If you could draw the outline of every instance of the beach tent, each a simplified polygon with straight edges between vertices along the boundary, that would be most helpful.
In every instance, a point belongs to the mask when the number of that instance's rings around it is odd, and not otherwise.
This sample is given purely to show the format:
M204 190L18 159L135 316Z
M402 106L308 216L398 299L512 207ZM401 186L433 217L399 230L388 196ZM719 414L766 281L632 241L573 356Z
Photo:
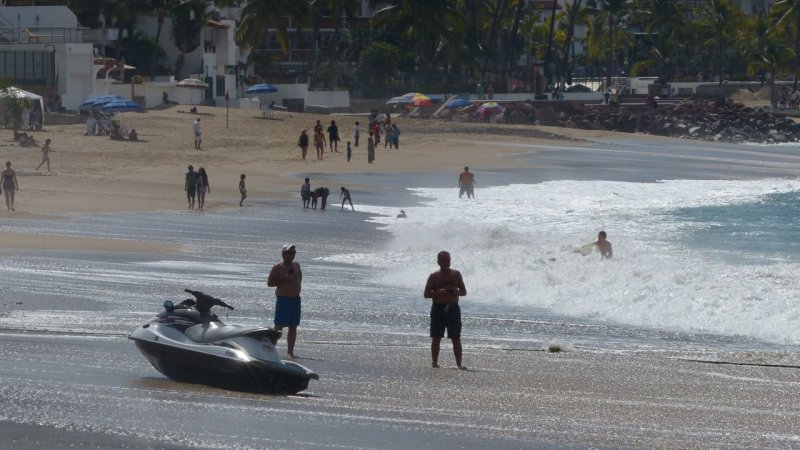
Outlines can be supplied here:
M40 107L43 114L44 110L43 97L34 93L29 92L15 87L10 87L5 91L0 92L0 97L13 96L19 98L24 98L32 102L39 102ZM43 119L41 123L44 123Z

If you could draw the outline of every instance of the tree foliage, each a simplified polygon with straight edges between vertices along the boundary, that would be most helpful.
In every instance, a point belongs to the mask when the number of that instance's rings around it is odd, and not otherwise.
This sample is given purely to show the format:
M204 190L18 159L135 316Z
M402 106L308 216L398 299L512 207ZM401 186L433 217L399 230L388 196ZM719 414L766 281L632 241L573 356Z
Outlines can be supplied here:
M364 90L369 93L376 93L385 91L395 77L400 59L400 51L393 45L383 42L374 42L364 49L361 53L358 65L358 71L360 80L363 84Z

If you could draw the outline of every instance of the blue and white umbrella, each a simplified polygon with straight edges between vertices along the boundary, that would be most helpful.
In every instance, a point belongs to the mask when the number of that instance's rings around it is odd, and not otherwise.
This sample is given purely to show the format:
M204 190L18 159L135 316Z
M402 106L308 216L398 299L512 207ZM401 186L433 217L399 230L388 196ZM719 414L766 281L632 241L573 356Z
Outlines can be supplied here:
M245 92L249 94L254 94L273 93L279 91L276 87L268 83L260 83L249 87Z
M453 109L467 106L471 104L470 100L469 100L465 98L455 98L453 99L448 101L446 105L446 108Z
M104 105L101 110L107 112L118 112L137 111L141 111L141 107L139 104L132 101L123 99L124 100L117 100L109 102Z
M79 109L89 109L96 110L100 109L107 103L113 101L117 101L126 100L125 98L117 95L104 95L100 96L94 96L87 98L87 100L80 105L79 104Z
M399 97L394 97L387 101L386 104L389 105L409 105L413 102L413 98L412 97L402 96L397 96Z

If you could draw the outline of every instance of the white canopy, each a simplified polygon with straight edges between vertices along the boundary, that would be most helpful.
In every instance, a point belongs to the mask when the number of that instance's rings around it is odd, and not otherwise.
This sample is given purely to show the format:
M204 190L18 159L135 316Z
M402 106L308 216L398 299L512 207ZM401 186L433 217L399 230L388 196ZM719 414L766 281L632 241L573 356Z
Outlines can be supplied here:
M6 92L0 92L0 97L4 97L9 95L19 98L24 98L30 101L39 102L40 106L40 110L44 113L43 97L34 93L29 92L12 86L8 88Z

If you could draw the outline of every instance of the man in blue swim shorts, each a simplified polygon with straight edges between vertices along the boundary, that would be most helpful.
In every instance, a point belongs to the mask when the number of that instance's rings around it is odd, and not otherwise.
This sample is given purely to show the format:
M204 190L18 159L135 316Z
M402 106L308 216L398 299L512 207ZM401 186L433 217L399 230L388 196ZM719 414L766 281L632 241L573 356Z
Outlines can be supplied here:
M276 299L274 325L275 331L281 331L284 327L288 327L287 344L288 356L295 358L294 349L301 313L301 299L300 295L302 279L302 274L299 264L294 261L296 250L294 244L287 244L282 247L282 257L283 261L273 266L268 276L267 285L275 288Z
M447 337L452 341L456 364L459 369L467 369L462 364L462 348L460 338L462 325L461 320L460 308L458 304L459 296L466 296L466 289L460 272L450 268L450 253L441 250L436 258L440 269L429 276L424 291L424 297L429 298L433 301L430 313L430 335L432 339L431 349L432 363L432 368L439 368L438 361L441 337L442 339L447 331Z

